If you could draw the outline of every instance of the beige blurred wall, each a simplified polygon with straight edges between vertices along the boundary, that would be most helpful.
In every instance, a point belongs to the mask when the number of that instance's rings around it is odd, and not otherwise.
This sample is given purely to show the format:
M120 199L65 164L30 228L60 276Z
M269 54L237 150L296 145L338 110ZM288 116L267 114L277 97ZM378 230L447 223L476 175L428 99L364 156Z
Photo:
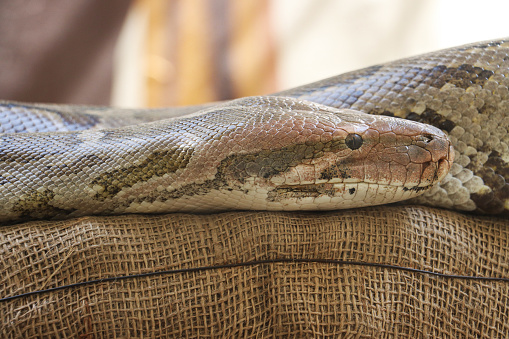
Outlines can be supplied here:
M273 4L278 37L279 54L278 65L280 84L284 89L363 67L434 50L486 39L498 38L509 35L509 25L507 21L509 1L433 0L355 0L274 0Z
M273 32L275 43L275 74L277 90L289 88L359 68L408 56L466 43L509 36L509 25L507 21L509 2L497 0L478 1L462 0L355 0L271 0L270 5L270 28ZM126 24L117 51L117 64L112 101L115 105L132 107L147 106L146 63L142 51L146 48L149 16L146 7L138 4L133 7ZM160 60L159 69L163 72L172 70L172 65Z

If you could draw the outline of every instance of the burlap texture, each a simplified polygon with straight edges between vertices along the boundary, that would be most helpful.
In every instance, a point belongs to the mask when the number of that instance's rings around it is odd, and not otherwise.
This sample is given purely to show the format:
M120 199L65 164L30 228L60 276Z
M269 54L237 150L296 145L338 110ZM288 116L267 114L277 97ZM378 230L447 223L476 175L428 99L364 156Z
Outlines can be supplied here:
M13 299L0 301L1 338L69 337L92 338L196 337L237 338L291 337L414 338L438 337L451 338L501 338L509 336L509 281L471 280L402 270L397 268L366 266L349 263L320 262L312 260L331 259L353 262L378 263L455 275L509 278L509 220L472 216L442 210L412 206L385 206L381 207L326 213L292 213L242 212L207 215L124 216L101 218L90 217L58 222L35 222L0 228L0 289L2 298L92 280L169 270L227 265L223 267L91 283ZM292 258L311 262L267 262L228 267L233 264Z

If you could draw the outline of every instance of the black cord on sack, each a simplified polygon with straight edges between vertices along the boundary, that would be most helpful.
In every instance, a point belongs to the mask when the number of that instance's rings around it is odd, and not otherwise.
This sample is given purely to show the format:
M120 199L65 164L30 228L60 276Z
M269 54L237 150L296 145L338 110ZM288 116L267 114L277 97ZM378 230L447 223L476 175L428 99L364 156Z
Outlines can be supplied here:
M160 271L154 272L113 277L93 280L72 284L65 285L47 289L29 292L17 295L1 298L0 302L4 302L24 297L52 292L87 285L108 282L113 282L123 280L154 276L186 273L201 272L210 270L270 264L285 263L317 263L341 265L376 267L381 268L424 274L446 279L476 280L481 281L492 281L509 282L509 278L488 277L476 276L453 275L418 269L387 264L373 263L350 261L327 259L298 259L285 258L281 259L261 260L230 264L180 269Z

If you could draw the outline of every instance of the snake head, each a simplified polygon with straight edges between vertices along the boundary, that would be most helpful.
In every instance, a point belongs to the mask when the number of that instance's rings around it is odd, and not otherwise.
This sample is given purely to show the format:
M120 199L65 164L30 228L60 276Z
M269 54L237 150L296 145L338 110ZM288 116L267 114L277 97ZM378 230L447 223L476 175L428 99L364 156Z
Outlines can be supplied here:
M283 113L271 115L269 120L251 130L256 131L239 139L238 148L252 150L230 155L220 164L220 175L229 182L228 186L244 190L250 209L270 209L297 210L316 209L329 210L390 203L408 199L424 193L445 177L452 165L454 153L450 142L444 132L432 126L391 117L369 115L356 111L332 108L303 101L284 102ZM250 139L250 147L242 143Z

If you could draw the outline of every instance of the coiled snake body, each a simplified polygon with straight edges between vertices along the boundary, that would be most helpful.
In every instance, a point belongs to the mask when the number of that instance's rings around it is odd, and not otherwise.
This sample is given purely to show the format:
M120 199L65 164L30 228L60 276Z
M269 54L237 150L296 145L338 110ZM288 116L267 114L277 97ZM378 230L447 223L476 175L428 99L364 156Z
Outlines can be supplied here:
M363 69L270 96L244 98L225 103L194 108L149 110L122 110L109 108L30 104L3 102L0 107L0 222L97 214L141 213L182 211L203 212L232 209L303 210L322 210L374 205L412 198L413 202L460 210L494 214L507 214L509 210L509 61L509 42L499 40L463 46ZM191 111L190 117L172 118ZM145 120L169 119L139 124Z

